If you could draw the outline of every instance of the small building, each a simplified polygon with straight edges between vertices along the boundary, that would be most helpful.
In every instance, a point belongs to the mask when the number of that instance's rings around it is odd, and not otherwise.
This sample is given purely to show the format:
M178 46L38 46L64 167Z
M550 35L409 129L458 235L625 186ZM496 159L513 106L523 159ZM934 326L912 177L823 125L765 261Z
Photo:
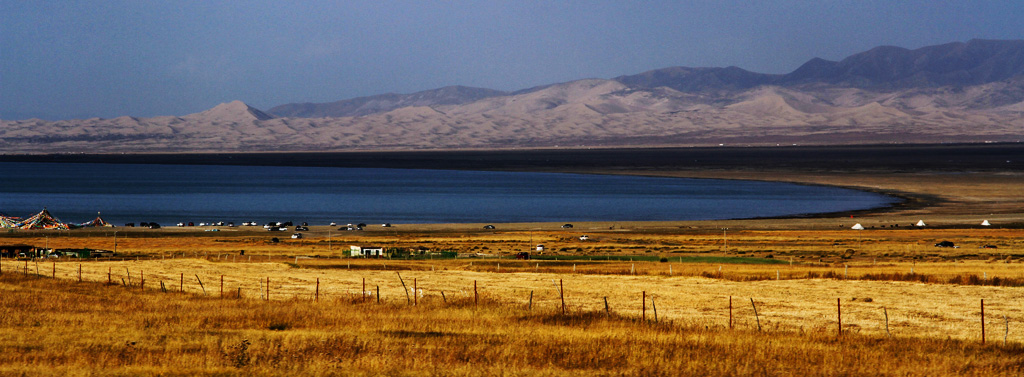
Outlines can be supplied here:
M35 246L23 244L16 244L12 245L0 245L0 255L4 258L16 258L23 254L23 255L28 256L36 256L37 249Z
M379 258L384 256L384 250L382 247L370 246L350 246L350 257L370 257Z
M540 244L536 245L536 251L541 252L545 251L544 250L544 246L543 244Z

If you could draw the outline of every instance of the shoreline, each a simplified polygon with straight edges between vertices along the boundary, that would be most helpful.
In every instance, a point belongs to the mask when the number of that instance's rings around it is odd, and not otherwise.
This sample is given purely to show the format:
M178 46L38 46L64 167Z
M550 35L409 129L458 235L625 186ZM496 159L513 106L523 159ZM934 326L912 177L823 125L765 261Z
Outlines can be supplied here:
M343 167L573 173L780 182L804 185L836 187L874 193L896 198L898 202L883 207L835 212L726 220L703 220L703 222L784 220L791 222L845 218L850 216L871 218L948 215L961 208L977 214L980 210L970 208L975 204L982 204L994 214L1013 215L1014 221L1024 221L1024 192L1017 187L1024 187L1024 144L965 144L961 145L860 146L751 148L662 148L638 149L502 151L389 152L202 154L50 155L0 155L0 162L35 162L213 165ZM979 187L989 195L980 197L975 193L959 193L972 186ZM957 181L968 175L974 182L967 184ZM1021 195L997 194L1005 189ZM677 220L673 223L690 223L694 221Z

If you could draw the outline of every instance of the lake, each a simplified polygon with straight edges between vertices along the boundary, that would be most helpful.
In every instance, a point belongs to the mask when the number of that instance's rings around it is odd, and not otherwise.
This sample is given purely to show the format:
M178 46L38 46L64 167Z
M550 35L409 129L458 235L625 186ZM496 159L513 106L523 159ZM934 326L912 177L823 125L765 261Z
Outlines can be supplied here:
M895 204L899 199L873 193L838 188L766 182L546 173L355 168L63 163L28 163L0 162L0 214L25 218L47 207L54 216L67 223L80 223L93 219L99 211L104 219L116 225L131 222L157 222L165 226L183 222L246 222L291 221L321 225L331 223L465 223L703 220L801 215L873 208Z

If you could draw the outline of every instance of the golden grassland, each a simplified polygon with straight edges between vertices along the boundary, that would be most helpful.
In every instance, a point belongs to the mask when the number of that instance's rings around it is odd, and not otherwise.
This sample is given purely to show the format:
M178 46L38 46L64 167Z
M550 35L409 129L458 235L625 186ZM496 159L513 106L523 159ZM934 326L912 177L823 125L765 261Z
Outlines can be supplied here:
M544 223L498 224L496 230L482 230L482 224L422 224L344 232L316 226L302 239L244 228L147 230L119 228L69 231L13 231L0 235L0 243L67 248L117 249L117 257L108 260L0 261L0 374L55 375L564 375L1021 375L1024 371L1024 267L1024 176L1015 172L950 174L851 172L649 171L609 173L779 180L903 193L913 205L832 217L683 222L589 222L567 229ZM418 259L346 259L350 244L412 250ZM529 250L535 257L572 259L516 261L511 256ZM470 258L430 259L437 251L451 251ZM981 299L984 303L986 343L982 344ZM954 241L960 248L935 248L939 241ZM849 229L855 222L869 228L861 232ZM840 305L843 335L838 337ZM987 218L994 227L977 226ZM911 227L924 219L929 227Z
M10 273L0 274L0 345L0 373L11 375L559 375L894 375L923 376L946 375L1019 375L1024 369L1024 350L1019 342L980 341L922 337L897 332L891 338L847 329L841 337L830 326L793 331L773 324L771 304L762 304L762 332L745 320L729 330L727 324L680 318L641 321L636 315L615 308L610 315L571 304L566 314L548 304L529 308L520 302L507 302L491 287L483 288L479 305L464 296L444 300L426 299L414 306L397 299L363 302L349 295L323 295L318 302L298 296L281 300L235 299L177 293ZM565 289L569 297L581 295L571 282Z

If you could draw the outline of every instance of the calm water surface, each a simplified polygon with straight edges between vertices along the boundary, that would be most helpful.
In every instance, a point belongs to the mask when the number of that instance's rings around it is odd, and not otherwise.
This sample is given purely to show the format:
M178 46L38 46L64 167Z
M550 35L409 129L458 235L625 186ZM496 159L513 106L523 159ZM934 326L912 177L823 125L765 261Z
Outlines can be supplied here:
M53 215L66 222L79 223L94 219L97 212L114 224L145 221L171 225L178 222L245 221L293 221L313 224L342 223L469 223L679 220L730 219L843 211L877 207L895 203L896 199L876 194L836 188L760 182L566 174L386 169L104 164L0 163L0 214L25 218L47 207Z

